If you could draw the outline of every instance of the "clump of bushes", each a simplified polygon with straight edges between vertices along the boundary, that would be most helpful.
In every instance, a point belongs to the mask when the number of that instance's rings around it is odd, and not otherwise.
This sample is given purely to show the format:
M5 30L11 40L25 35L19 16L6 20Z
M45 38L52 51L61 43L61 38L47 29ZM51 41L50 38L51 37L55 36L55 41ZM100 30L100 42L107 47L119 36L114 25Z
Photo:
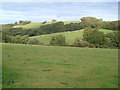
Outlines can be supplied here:
M119 49L120 45L120 32L118 31L117 31L110 33L106 34L108 46L111 47L118 47Z
M61 35L56 35L58 36L52 36L50 41L50 45L54 45L55 47L55 45L62 46L66 45L66 40L65 36Z
M3 42L8 43L17 43L26 44L28 42L29 38L27 35L23 36L18 35L16 36L4 35L2 39L3 39Z
M36 38L32 38L28 40L27 44L31 44L38 45L40 44L40 41Z
M90 44L86 41L83 41L79 39L81 38L76 38L73 43L73 46L78 47L86 47Z
M95 30L91 29L88 28L84 30L83 35L83 40L84 40L90 43L90 47L92 44L93 48L94 46L97 47L101 47L105 45L106 43L106 38L104 33L95 29L93 29Z
M109 48L115 47L119 47L120 45L120 35L119 37L120 32L118 31L113 32L106 34L105 34L102 32L96 29L92 29L88 28L84 30L83 35L83 40L89 42L89 46L88 44L89 47L94 47L99 48L97 47L102 48L106 48L111 47Z

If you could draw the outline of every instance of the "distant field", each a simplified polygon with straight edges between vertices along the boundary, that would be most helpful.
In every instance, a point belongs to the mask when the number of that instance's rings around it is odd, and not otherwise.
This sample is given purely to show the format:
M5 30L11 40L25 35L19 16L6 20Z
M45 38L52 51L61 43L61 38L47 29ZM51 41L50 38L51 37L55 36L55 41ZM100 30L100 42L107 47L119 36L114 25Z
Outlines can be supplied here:
M48 22L44 24L41 23L43 22L34 22L26 25L17 25L12 27L15 28L20 28L21 27L27 29L34 29L39 28L41 25L50 24L53 22ZM75 23L79 23L81 21L64 21L63 20L64 24Z
M81 21L63 21L65 25L66 24L75 23L79 23Z
M3 88L117 88L118 86L118 50L116 49L111 49L81 48L69 47L49 46L42 46L15 44L3 44L3 51L2 55L3 59Z
M71 45L71 43L72 45L76 37L77 38L82 38L83 32L83 30L76 30L78 31L65 32L59 33L49 34L37 36L31 37L29 38L37 38L41 43L45 44L49 44L49 42L52 36L60 34L64 35L66 38L67 43ZM104 32L105 34L110 32L114 32L111 30L103 29L99 29L99 30Z
M36 23L32 23L25 25L17 25L12 27L15 28L20 28L21 27L27 29L33 29L40 28L41 25L44 25L40 22L34 22ZM48 24L47 22L46 24Z

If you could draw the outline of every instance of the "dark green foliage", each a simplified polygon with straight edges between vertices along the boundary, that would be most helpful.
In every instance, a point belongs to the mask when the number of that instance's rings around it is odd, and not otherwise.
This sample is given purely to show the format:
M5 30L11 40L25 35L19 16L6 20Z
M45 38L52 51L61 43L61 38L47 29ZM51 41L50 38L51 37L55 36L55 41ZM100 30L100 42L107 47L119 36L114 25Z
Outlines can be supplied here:
M118 30L118 21L114 21L109 23L109 28L108 29L114 30Z
M19 25L23 25L31 23L31 21L19 21Z
M101 28L102 19L98 19L94 17L84 17L80 19L82 24L85 29L85 27L90 28Z
M21 35L13 36L9 35L5 35L2 37L2 41L6 43L17 43L26 44L29 39L27 35L25 36L19 36Z
M115 30L119 30L120 28L120 21L110 21L112 22L108 21L104 21L102 24L102 28L106 29Z
M69 23L71 24L66 24L65 27L65 31L73 31L77 30L82 29L81 23Z
M108 38L107 42L108 40L108 45L111 47L120 47L120 32L118 31L119 32L115 31L117 32L109 33L105 36Z
M48 21L44 21L44 22L41 23L44 24Z
M83 40L88 41L90 35L93 29L91 28L86 28L83 32Z
M53 19L52 20L53 23L57 22L57 20Z
M32 39L28 40L27 44L39 45L40 43L40 41L36 38L30 38Z
M56 35L58 36L52 36L50 41L50 45L57 45L62 46L66 44L66 40L65 36L61 35Z
M60 32L64 31L64 23L62 22L56 22L58 23L49 24L41 26L39 31L37 32L42 33L40 32L47 33L51 33Z
M103 32L101 32L97 30L93 30L89 36L88 38L88 42L95 45L97 47L99 47L105 44L106 40L106 38Z
M29 29L17 28L13 28L9 29L9 31L10 32L12 36L21 35L22 36L26 35L31 36L36 36L38 34L36 29Z
M88 28L84 30L83 35L83 40L84 40L90 43L91 44L95 45L96 47L100 47L105 44L106 40L106 38L103 32L97 31L99 30L93 30Z
M17 22L14 23L16 24L9 24L3 25L2 29L3 33L4 31L8 32L13 36L20 35L24 36L23 35L33 36L45 34L57 33L58 32L72 31L88 28L102 28L107 29L118 30L118 29L120 26L118 23L120 22L116 21L102 21L102 19L98 19L93 17L83 17L82 19L81 17L81 22L77 23L71 23L64 25L64 22L56 22L56 20L53 20L54 23L50 24L45 24L46 23L46 21L42 22L44 23L41 23L45 25L40 26L41 27L36 29L32 29L16 28L12 28L13 26L17 24ZM30 21L19 21L19 24L24 25L30 23Z

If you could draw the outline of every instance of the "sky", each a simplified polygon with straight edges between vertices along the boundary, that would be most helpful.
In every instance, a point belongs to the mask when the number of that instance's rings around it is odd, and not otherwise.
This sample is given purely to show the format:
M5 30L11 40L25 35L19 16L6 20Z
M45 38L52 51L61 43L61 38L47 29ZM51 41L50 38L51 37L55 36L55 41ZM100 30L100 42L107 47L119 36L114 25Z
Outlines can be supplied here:
M118 20L118 2L2 2L2 7L0 7L0 24L13 23L17 21L24 20L35 22L51 21L52 19L56 19L58 21L78 21L83 17L95 17L100 19L101 18L105 21L111 21Z

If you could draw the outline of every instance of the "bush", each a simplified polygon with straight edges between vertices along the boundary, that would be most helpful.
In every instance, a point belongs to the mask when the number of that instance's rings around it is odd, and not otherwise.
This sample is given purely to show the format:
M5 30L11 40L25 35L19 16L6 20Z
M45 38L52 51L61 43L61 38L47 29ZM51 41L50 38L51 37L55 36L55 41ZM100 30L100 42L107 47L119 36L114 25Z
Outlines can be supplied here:
M88 42L96 46L97 47L99 47L105 44L106 42L106 38L103 32L96 30L95 30L91 31L91 32L87 39Z
M78 47L80 46L80 38L75 38L74 43L73 41L73 46Z
M83 40L88 41L90 35L93 29L91 28L86 28L83 32Z
M86 41L80 41L80 46L83 47L87 47L89 43Z
M106 34L106 37L109 39L107 40L108 42L109 47L120 47L120 32L119 31L117 32L118 31Z
M78 38L76 38L73 44L73 46L78 47L84 47L88 46L89 43L86 41L82 41Z
M33 39L28 40L27 44L31 44L38 45L40 44L39 40L35 38L31 38Z
M50 45L57 45L62 46L66 45L66 40L65 36L61 35L56 35L58 36L52 36L50 41Z

